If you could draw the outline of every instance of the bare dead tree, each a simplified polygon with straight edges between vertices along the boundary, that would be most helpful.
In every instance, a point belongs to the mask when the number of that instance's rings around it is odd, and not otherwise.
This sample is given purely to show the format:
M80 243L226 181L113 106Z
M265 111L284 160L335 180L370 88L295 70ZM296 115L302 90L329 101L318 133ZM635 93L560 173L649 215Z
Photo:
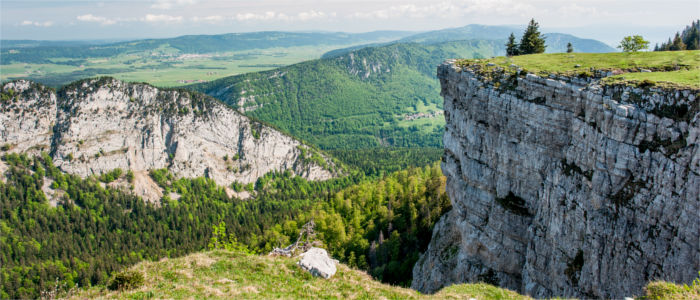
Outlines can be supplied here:
M310 249L312 247L320 244L320 242L316 241L316 233L314 229L316 225L313 219L308 222L302 226L297 241L284 248L275 248L268 254L274 256L285 256L289 257L294 256L297 250L303 253Z

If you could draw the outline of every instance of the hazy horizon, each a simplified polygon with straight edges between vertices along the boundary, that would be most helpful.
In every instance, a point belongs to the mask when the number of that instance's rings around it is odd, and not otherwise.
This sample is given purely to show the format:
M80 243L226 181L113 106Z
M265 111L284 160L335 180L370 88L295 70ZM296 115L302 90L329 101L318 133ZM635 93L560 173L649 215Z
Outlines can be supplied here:
M0 34L2 40L126 40L150 38L165 38L185 35L216 34L265 31L289 31L362 32L392 30L421 32L476 24L509 26L526 24L531 18L536 18L544 32L561 32L598 40L614 46L624 35L641 34L654 43L666 40L669 36L685 27L700 16L700 1L667 1L660 5L658 1L614 1L591 0L565 1L540 0L530 1L498 0L494 1L476 0L430 2L425 0L411 1L386 0L368 1L347 1L343 0L321 1L296 1L292 4L278 0L261 0L254 3L238 1L203 0L107 1L78 0L72 1L41 0L3 0L0 4L2 18Z

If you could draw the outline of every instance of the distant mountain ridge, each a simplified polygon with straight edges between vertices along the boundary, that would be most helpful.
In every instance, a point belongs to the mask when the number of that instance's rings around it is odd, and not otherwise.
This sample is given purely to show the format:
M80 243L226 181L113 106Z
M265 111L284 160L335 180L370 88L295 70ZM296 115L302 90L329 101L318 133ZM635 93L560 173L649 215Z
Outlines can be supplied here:
M333 50L325 53L321 58L329 58L338 56L356 50L366 47L379 47L395 43L411 43L432 44L463 40L496 40L502 42L504 49L506 40L512 32L518 37L522 34L523 28L516 26L495 26L472 24L467 26L437 30L414 34L395 41L354 46ZM569 34L561 33L544 33L547 48L545 52L549 53L566 52L567 47L567 43L571 43L575 52L597 53L616 52L617 50L602 42L592 39L584 39Z
M39 57L57 57L74 58L103 57L134 52L153 51L163 47L173 48L182 53L206 53L282 47L326 45L346 45L362 43L370 43L395 40L414 34L414 32L400 31L377 31L364 33L324 32L298 32L263 31L259 32L218 34L220 35L187 35L173 38L155 39L147 39L105 44L86 45L79 42L48 42L17 41L12 42L16 47L2 47L0 54L3 58L1 64L7 64L13 62L34 62ZM26 44L36 43L38 47L26 47Z
M397 42L439 43L440 42L471 39L506 40L511 33L515 33L516 39L519 39L524 29L517 26L495 26L471 24L463 27L445 29L421 33L406 37ZM617 50L599 41L592 39L584 39L563 33L549 33L545 32L544 34L547 47L546 53L565 52L567 43L571 42L576 52L598 53L599 52L616 52Z

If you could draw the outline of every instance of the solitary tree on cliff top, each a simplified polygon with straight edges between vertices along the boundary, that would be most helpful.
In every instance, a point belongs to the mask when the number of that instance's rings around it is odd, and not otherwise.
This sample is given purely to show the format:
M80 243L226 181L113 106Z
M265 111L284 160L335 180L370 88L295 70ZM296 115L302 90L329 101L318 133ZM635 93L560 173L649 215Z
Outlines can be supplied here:
M544 37L539 31L539 24L532 18L521 40L519 47L519 54L528 54L543 53L546 47Z

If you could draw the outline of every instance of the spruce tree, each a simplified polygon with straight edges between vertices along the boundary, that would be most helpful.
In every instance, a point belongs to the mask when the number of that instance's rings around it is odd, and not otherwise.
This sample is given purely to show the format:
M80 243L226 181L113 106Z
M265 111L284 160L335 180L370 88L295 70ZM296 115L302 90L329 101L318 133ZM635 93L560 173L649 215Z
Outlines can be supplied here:
M545 42L544 38L539 31L539 26L537 22L532 18L522 38L519 46L520 50L520 54L526 54L543 53L545 50Z
M512 32L508 39L508 43L506 45L506 52L507 56L513 56L518 55L519 50L518 48L518 44L515 43L515 37L513 33Z
M685 50L686 47L684 43L681 38L679 33L676 33L675 38L674 36L673 42L670 47L670 50L673 51Z
M574 50L572 45L569 41L569 43L567 43L567 53L572 53Z
M700 30L695 25L690 31L690 32L686 41L685 42L687 51L688 50L696 50L700 49Z

